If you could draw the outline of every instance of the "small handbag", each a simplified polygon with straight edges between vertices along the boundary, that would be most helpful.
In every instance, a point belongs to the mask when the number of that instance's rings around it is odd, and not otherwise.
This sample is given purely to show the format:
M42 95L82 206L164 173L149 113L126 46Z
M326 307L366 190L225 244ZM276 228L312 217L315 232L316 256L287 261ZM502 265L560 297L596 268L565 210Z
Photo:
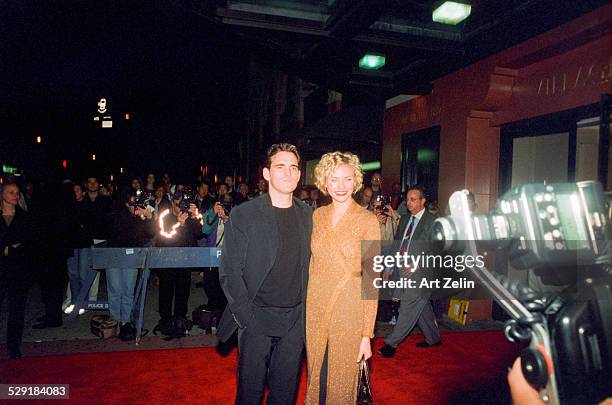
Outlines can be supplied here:
M357 398L356 405L372 405L373 401L370 385L369 370L368 364L366 360L361 360L359 364L359 372L357 392Z

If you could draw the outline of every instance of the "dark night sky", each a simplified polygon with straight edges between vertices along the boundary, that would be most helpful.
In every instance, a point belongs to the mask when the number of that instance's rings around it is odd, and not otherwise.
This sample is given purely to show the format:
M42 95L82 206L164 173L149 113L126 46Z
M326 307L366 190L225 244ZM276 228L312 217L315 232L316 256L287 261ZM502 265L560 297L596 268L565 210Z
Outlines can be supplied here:
M237 152L237 136L244 128L245 91L249 52L236 49L234 44L223 41L223 34L200 17L181 8L173 2L142 1L107 2L103 1L53 2L43 5L30 2L8 2L2 12L0 114L2 141L0 160L27 166L33 160L59 162L64 158L77 163L95 151L100 170L103 161L113 167L126 166L137 172L171 170L180 175L190 173L202 162L226 161ZM118 113L130 112L131 120L120 128L109 130L94 129L92 119L99 97L107 97L117 123ZM32 142L37 134L47 141L42 152L36 150Z

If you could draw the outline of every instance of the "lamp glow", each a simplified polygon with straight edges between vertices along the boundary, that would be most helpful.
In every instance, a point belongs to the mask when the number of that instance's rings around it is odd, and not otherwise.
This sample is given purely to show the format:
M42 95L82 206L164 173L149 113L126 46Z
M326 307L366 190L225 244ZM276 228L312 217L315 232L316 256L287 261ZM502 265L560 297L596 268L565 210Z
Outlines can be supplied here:
M363 171L368 171L377 170L381 168L381 162L379 161L374 161L370 162L366 162L361 164L361 167Z
M41 136L37 136L36 139L36 143L39 144L43 141L42 140Z
M384 55L371 53L366 53L359 61L359 68L367 70L376 70L382 68L385 64L386 59Z
M432 14L432 21L450 25L455 25L466 19L470 15L471 11L471 4L465 4L453 1L446 1L435 9Z

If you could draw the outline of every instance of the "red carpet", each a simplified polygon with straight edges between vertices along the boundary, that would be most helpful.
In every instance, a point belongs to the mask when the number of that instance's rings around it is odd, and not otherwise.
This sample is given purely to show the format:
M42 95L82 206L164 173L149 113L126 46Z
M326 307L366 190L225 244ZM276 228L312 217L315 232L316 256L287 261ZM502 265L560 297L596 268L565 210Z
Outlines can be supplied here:
M70 384L70 402L82 404L115 403L127 404L136 403L159 404L181 403L198 404L232 404L234 399L236 379L236 349L226 359L217 354L214 348L202 348L129 352L101 353L26 358L20 361L0 360L0 383ZM520 348L507 342L500 332L463 332L443 334L443 346L425 350L415 348L415 344L422 336L413 336L401 345L394 359L386 359L376 354L371 363L374 404L445 404L508 403L505 376ZM306 378L304 369L297 403L303 404ZM383 342L377 338L373 348L378 348Z

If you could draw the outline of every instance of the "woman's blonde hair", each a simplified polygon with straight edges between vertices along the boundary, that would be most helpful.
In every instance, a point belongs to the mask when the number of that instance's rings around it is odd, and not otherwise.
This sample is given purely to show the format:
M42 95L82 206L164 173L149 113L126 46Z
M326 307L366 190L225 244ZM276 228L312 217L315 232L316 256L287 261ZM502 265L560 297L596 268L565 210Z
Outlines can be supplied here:
M329 178L339 165L345 164L351 167L354 173L355 186L352 192L354 194L362 188L363 184L363 172L361 168L359 157L353 153L336 151L324 154L314 170L315 182L316 187L325 195L328 195L326 184Z

